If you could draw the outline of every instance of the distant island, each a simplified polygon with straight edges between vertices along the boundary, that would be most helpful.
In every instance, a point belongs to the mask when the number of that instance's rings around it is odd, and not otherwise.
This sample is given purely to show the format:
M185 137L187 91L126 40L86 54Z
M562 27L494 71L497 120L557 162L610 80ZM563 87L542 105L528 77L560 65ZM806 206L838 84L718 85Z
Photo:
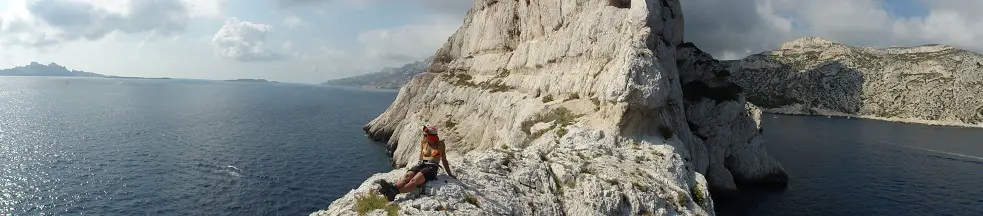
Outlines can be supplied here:
M234 79L232 80L225 80L223 81L232 82L243 82L260 83L281 83L276 81L271 81L264 79Z
M106 78L111 77L101 74L76 70L70 70L65 67L52 62L46 65L35 62L32 62L25 66L20 66L9 69L0 69L0 76L55 76L78 77L102 77Z
M20 66L8 69L0 69L0 76L34 76L57 77L88 77L101 78L124 79L142 79L165 80L170 80L173 78L167 77L141 77L119 76L107 75L96 73L77 70L71 70L63 66L53 62L46 65L36 62L32 62L29 64L24 66ZM276 81L270 81L263 79L235 79L233 80L225 80L223 81L236 82L276 83L281 83Z
M381 71L358 76L351 77L332 80L322 83L323 85L356 87L367 88L392 89L399 89L404 85L414 76L426 71L433 58L432 56L427 59L406 64L400 67L390 67L382 69Z

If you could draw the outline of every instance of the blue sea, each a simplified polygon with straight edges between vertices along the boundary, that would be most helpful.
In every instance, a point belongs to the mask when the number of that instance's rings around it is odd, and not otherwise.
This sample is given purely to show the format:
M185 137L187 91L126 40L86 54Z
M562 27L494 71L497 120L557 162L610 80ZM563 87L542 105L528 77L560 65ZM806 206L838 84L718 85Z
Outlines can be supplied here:
M362 126L386 109L396 96L396 92L351 90L309 85L225 82L221 81L61 78L0 77L0 215L304 215L326 207L372 174L390 170L384 147L367 139L361 131Z
M983 216L983 128L959 128L818 116L765 115L762 120L766 147L772 156L780 161L789 174L790 181L785 191L763 190L749 191L742 196L729 200L715 199L718 215L758 215L767 216L790 215L883 215L887 216L952 215Z
M396 92L347 89L311 85L182 80L0 77L0 215L303 215L324 208L373 174L390 170L384 147L366 138L360 128L387 108L396 96ZM788 189L751 191L733 200L716 199L718 215L983 215L983 129L954 128L839 118L766 115L763 121L768 152L783 163L791 178Z

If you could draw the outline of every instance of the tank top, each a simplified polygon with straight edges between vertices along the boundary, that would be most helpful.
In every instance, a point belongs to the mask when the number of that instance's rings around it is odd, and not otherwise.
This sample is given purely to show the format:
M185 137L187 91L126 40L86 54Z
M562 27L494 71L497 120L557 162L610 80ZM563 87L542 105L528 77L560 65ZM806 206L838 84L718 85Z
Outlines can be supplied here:
M431 148L429 144L426 140L421 140L421 155L422 155L421 159L425 161L428 161L434 163L438 163L440 158L442 157L442 152L438 149ZM438 146L440 145L438 142Z

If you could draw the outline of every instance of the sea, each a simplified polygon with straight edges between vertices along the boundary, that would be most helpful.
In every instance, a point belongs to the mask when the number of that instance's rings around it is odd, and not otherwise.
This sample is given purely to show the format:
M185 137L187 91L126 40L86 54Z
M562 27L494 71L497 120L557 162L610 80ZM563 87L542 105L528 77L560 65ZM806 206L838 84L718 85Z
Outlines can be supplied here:
M342 196L373 174L391 170L384 146L366 138L361 130L364 125L386 109L396 96L396 92L343 89L313 85L229 82L221 81L76 78L0 77L0 215L305 215L320 209L326 209L332 201Z
M353 89L301 84L225 82L221 81L29 77L0 77L0 215L304 215L322 209L360 184L372 174L391 170L384 146L365 137L361 127L385 110L397 95L394 91ZM748 190L737 198L715 200L717 215L983 215L983 129L943 127L833 117L765 115L763 125L768 152L782 163L791 178L787 190Z

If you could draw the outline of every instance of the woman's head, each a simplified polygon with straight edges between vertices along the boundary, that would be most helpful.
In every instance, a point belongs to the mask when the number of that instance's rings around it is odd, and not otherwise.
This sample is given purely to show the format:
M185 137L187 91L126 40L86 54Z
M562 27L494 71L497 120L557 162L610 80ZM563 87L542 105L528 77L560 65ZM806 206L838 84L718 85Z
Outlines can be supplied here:
M435 143L440 141L440 140L437 134L437 129L435 126L429 125L431 126L425 126L423 129L423 135L427 142Z

